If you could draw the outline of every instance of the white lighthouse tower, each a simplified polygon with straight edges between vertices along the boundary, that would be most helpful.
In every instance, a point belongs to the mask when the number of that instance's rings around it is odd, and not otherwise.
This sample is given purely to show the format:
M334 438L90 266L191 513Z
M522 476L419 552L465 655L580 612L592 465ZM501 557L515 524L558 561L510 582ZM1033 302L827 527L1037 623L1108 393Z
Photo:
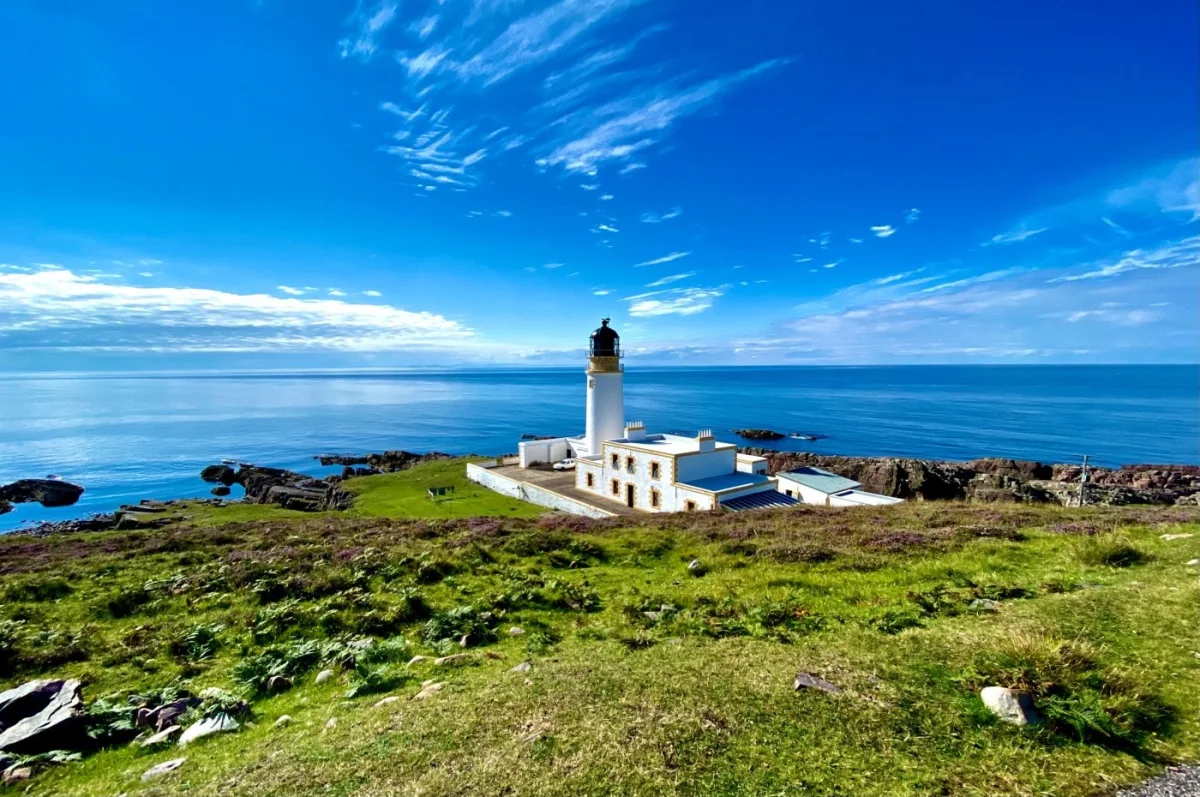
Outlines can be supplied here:
M611 319L603 318L601 327L591 334L587 371L586 428L583 442L587 452L578 452L585 455L598 456L601 452L601 441L624 437L623 372L619 336L609 325Z

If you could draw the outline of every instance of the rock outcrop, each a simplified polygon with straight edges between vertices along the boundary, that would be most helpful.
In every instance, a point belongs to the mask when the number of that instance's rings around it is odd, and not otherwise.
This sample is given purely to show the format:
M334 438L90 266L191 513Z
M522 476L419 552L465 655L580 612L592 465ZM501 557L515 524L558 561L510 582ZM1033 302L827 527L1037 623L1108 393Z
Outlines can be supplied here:
M354 475L368 475L372 474L403 471L425 462L452 459L453 455L440 452L430 452L422 454L401 450L393 450L380 453L371 453L359 455L339 454L324 454L314 457L323 465L367 466L367 473L363 474L362 469L356 469Z
M55 750L78 750L86 747L88 740L82 716L81 684L78 680L41 680L31 682L0 694L0 722L4 726L0 730L0 752L22 755L34 755Z
M781 440L787 436L783 433L767 429L732 429L732 433L745 439L756 440Z
M76 484L56 479L21 479L6 485L0 485L0 514L11 511L15 503L39 503L45 507L60 507L74 505L83 493L85 488Z
M261 504L276 504L284 508L310 512L348 509L353 501L353 496L337 486L338 477L323 480L285 469L242 464L233 474L230 483L229 465L210 466L201 471L201 478L210 482L217 482L224 486L236 483L245 488L245 502Z
M1045 464L1036 462L997 458L978 459L963 463L920 459L853 457L821 455L804 452L783 452L760 448L744 450L749 453L767 457L769 473L777 473L805 466L819 467L860 482L865 490L910 500L965 500L975 502L1045 503L1072 504L1078 500L1081 470L1078 466ZM1165 505L1194 503L1200 500L1200 467L1185 465L1133 465L1116 469L1090 468L1086 496L1087 503L1112 505L1149 504Z

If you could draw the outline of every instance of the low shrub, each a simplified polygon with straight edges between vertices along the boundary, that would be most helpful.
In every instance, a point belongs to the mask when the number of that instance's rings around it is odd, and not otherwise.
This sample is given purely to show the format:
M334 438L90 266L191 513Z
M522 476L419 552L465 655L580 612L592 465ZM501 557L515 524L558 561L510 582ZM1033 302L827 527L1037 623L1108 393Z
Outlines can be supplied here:
M4 592L4 600L10 602L41 602L58 600L72 593L74 589L66 579L59 577L32 577L7 586Z
M1123 568L1139 564L1146 560L1146 555L1123 534L1099 534L1083 538L1077 545L1076 552L1079 559L1085 565Z
M473 605L464 605L442 612L435 613L424 626L422 635L426 642L434 644L444 640L460 640L465 637L469 646L482 644L496 640L495 627L499 621L491 611L483 610Z
M194 624L185 631L174 638L168 645L168 651L172 657L178 660L196 662L212 658L220 647L221 643L220 634L226 629L223 624L211 623L209 624Z

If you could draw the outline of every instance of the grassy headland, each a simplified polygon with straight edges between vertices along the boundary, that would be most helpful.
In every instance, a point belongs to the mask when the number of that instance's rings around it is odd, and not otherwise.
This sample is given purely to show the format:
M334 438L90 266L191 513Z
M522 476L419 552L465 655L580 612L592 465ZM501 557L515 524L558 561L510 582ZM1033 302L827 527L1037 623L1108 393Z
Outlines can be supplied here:
M0 538L0 686L46 676L82 678L88 700L176 688L222 687L251 701L249 725L187 748L146 752L123 743L20 784L34 794L359 795L544 794L1095 795L1148 776L1168 762L1200 759L1197 568L1183 564L1200 555L1200 514L1186 509L1094 509L913 503L897 507L588 520L553 516L465 483L459 461L350 481L360 500L349 514L313 516L254 506L185 508L166 530ZM980 686L1012 685L1032 693L1046 722L1019 729L997 722L977 699ZM801 669L839 685L841 694L792 689ZM156 763L183 755L189 759L178 772L143 784L141 774ZM424 496L429 483L456 485L456 498L437 504ZM270 675L286 675L296 685L276 694L266 690ZM445 686L426 700L410 700L430 678ZM456 665L408 660L464 653ZM313 676L328 667L336 676L318 686Z

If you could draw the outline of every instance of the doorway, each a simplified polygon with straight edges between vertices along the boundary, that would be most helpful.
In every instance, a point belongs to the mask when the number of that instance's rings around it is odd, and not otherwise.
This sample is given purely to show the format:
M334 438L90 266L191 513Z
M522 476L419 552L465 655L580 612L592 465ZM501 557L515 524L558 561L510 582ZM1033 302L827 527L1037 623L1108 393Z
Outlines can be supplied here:
M626 503L628 507L633 508L635 504L635 486L632 484L626 484Z

